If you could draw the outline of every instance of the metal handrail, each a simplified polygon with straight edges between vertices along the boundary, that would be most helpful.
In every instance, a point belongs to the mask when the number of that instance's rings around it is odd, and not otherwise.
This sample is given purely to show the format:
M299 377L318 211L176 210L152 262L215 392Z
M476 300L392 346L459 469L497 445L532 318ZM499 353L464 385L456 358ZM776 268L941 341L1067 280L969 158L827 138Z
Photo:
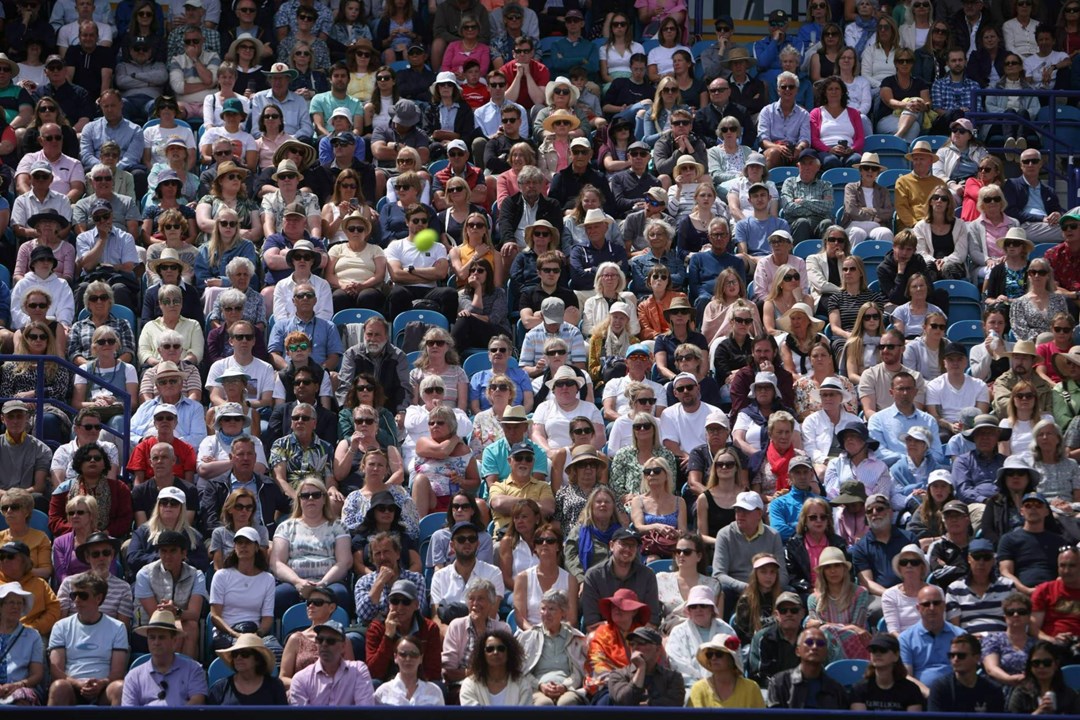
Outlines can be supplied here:
M124 387L117 387L101 379L64 358L55 356L33 355L0 355L0 363L13 362L37 362L35 398L28 400L24 398L19 399L34 405L36 410L34 435L40 439L43 437L44 421L44 406L49 404L59 407L74 416L79 411L59 399L45 397L45 362L51 362L66 367L69 371L111 391L114 396L122 401L124 408L123 421L124 429L121 440L123 450L122 463L130 456L130 441L132 398ZM115 436L122 434L102 422L102 429ZM17 398L0 398L1 402Z

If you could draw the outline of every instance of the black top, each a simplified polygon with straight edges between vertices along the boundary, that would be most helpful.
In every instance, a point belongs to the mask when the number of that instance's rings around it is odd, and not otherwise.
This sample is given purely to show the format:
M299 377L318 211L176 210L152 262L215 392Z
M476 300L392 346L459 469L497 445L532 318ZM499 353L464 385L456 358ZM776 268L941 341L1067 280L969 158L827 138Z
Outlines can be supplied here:
M255 706L288 705L285 688L281 680L274 677L265 677L262 685L256 692L246 696L235 689L234 678L231 676L217 681L210 687L206 705L244 705Z
M886 690L879 688L875 679L863 680L854 685L850 693L850 699L852 704L858 703L865 704L869 712L882 711L892 711L901 712L906 711L908 707L915 705L924 706L924 701L920 689L910 680L905 678Z
M888 88L892 93L894 100L902 100L913 97L920 97L922 92L930 90L928 84L918 77L912 76L910 80L910 84L905 88L901 88L896 75L885 78L881 83L881 89ZM892 110L883 103L877 120L886 115L891 114Z

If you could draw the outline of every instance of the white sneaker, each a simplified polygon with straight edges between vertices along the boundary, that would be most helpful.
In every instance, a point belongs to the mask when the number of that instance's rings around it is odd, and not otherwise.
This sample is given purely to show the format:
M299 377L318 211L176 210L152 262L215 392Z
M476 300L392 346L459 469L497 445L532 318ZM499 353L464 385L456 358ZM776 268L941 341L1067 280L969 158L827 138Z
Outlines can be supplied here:
M1015 146L1018 151L1022 151L1027 149L1027 145L1026 138L1022 137L1018 137L1015 141Z
M1018 144L1017 138L1012 137L1007 137L1004 142L1004 146L1006 150L1012 150L1016 148Z

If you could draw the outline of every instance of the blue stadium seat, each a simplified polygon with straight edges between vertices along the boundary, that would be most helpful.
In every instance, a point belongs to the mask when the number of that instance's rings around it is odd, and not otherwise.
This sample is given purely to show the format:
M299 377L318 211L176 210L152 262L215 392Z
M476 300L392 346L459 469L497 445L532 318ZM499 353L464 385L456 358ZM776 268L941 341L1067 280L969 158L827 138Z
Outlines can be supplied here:
M821 251L822 247L822 241L818 239L809 239L801 242L793 247L792 254L805 260L808 257Z
M390 68L396 73L406 69L410 67L408 60L400 60L394 62L390 64Z
M704 51L716 44L714 40L700 40L691 45L691 53L695 61L699 60Z
M230 677L235 674L234 670L226 664L221 657L217 657L211 663L207 671L207 675L208 685L212 687L218 680L224 679Z
M863 659L851 659L849 660L838 660L833 662L826 666L825 671L827 676L836 681L848 689L861 680L862 680L870 661Z
M419 526L419 539L422 541L430 539L437 530L443 527L446 523L446 516L445 512L438 512L429 514L420 519Z
M2 282L10 289L12 286L12 277L11 272L7 266L0 264L0 282Z
M448 166L449 162L446 158L438 160L432 162L428 165L427 170L431 175L433 175L444 168Z
M961 280L940 280L934 283L934 289L941 289L948 293L950 300L950 307L957 302L969 302L977 304L981 303L981 294L978 288L973 284L969 282Z
M1061 669L1066 686L1076 691L1080 691L1080 664L1073 664L1062 667Z
M900 168L906 169L909 167L905 156L909 150L909 144L904 140L893 135L883 134L875 134L864 138L864 152L876 152L879 156L879 161L889 169Z
M464 361L462 367L466 375L471 378L475 373L492 368L491 362L487 352L485 351L469 355Z
M1047 251L1056 246L1056 243L1037 243L1029 256L1029 261L1035 259L1044 257Z
M362 324L372 317L384 318L380 312L374 310L359 308L352 308L336 312L332 318L332 322L335 326L339 326L351 324Z
M281 628L279 640L284 644L289 635L296 631L305 629L311 625L308 617L305 603L297 603L289 608L281 618ZM348 626L348 617L346 611L338 606L331 618L338 621L344 626Z
M791 166L777 166L768 171L767 179L775 184L779 187L787 178L797 176L798 174L798 168Z
M403 334L406 326L409 322L416 321L438 326L449 331L449 322L444 316L437 312L422 310L409 310L400 314L393 319L392 332L393 342L400 347Z
M868 290L876 292L880 292L880 280L875 279L868 283Z
M129 666L129 670L135 669L137 667L147 662L151 659L151 655L148 653L142 653L135 655Z
M949 140L948 136L940 135L924 135L916 138L908 148L913 147L916 142L924 141L930 144L931 147L935 152L943 146Z
M1064 145L1063 151L1075 153L1080 149L1080 109L1061 103L1056 106L1056 117L1055 136L1060 141L1059 146ZM1043 107L1036 116L1036 122L1043 123L1049 123L1051 107ZM1043 139L1044 147L1050 147L1051 141L1048 136ZM1051 128L1046 127L1047 134Z
M655 573L666 572L671 572L673 569L673 561L670 559L657 559L648 563L647 567Z
M892 244L887 242L871 240L865 240L852 248L852 255L862 258L864 262L876 260L878 264L885 258L887 254L892 248Z
M952 342L965 343L973 343L982 342L985 338L984 330L981 322L977 321L963 321L951 323L948 328L946 334L948 340Z
M877 181L879 185L887 189L893 189L897 179L902 176L909 173L909 170L905 168L893 168L884 171L880 174Z
M835 189L835 185L845 185L852 182L858 182L860 179L860 173L858 169L851 167L838 167L827 170L820 178L833 184Z
M506 617L506 621L507 625L509 625L511 632L516 634L518 631L518 626L516 620L516 610L511 610Z
M132 309L126 306L114 304L110 313L120 319L127 321L133 333L138 337L138 327L136 315ZM77 319L81 320L89 317L89 311L83 307Z

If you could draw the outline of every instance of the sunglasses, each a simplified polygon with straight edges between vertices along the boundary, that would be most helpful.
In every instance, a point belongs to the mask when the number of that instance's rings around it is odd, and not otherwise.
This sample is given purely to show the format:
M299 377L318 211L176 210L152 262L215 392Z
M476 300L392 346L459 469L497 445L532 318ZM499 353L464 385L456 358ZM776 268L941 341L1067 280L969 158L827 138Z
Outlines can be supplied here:
M70 596L74 600L78 600L85 601L89 599L91 595L88 591L73 591Z
M297 300L308 300L315 299L316 296L314 292L302 292L298 293L295 293L293 297ZM304 260L306 258L296 258L300 260Z
M567 354L567 350L558 349L554 350L545 351L545 356L551 357L555 357L564 356Z
M1032 165L1039 164L1042 160L1039 158L1030 158L1026 159L1023 159L1022 162L1023 165Z
M112 345L117 344L117 338L102 338L96 341L95 340L95 345L101 346Z
M1049 275L1049 271L1044 269L1032 269L1027 272L1027 276L1037 276L1041 277Z
M313 416L301 415L292 415L290 419L294 422L305 422L314 420Z
M652 430L654 426L650 423L636 423L631 427L636 431L647 431Z
M593 427L579 427L571 430L571 434L580 436L589 435L594 433ZM576 383L569 381L571 386L576 387Z
M306 604L309 607L323 607L333 603L333 601L324 599L309 599Z
M436 387L431 387L424 390L423 394L427 395L434 394L444 394L445 392L444 388Z
M811 648L823 648L827 647L827 642L825 639L807 638L803 642L804 646ZM795 613L797 613L801 610L798 608L794 608Z
M943 600L933 600L931 601L926 601L918 603L919 606L925 608L932 608L937 607L943 605ZM913 561L919 564L923 564L919 561Z
M947 654L949 659L963 660L967 659L971 654L967 652L948 652Z
M575 381L567 380L555 382L553 387L557 389L572 388L577 388L578 386Z
M324 498L324 493L321 491L314 491L310 492L299 493L298 496L301 500L318 500Z
M489 385L489 390L493 392L505 392L511 390L511 385L504 383L498 383Z
M287 345L287 349L292 352L308 350L310 346L308 342L302 342L298 343Z
M663 468L655 467L651 467L642 469L642 474L647 477L655 476L666 473L666 472Z
M654 397L649 397L645 398L639 398L634 401L636 403L648 405L655 405L658 400Z
M254 334L244 333L237 333L230 335L232 339L240 341L250 341L254 340Z
M67 515L69 517L78 517L89 514L89 511L82 509L78 509L68 512ZM90 462L101 462L103 458L101 456L97 456L92 458L88 456L87 461Z
M374 418L366 417L359 417L354 419L354 425L373 425L375 422Z

